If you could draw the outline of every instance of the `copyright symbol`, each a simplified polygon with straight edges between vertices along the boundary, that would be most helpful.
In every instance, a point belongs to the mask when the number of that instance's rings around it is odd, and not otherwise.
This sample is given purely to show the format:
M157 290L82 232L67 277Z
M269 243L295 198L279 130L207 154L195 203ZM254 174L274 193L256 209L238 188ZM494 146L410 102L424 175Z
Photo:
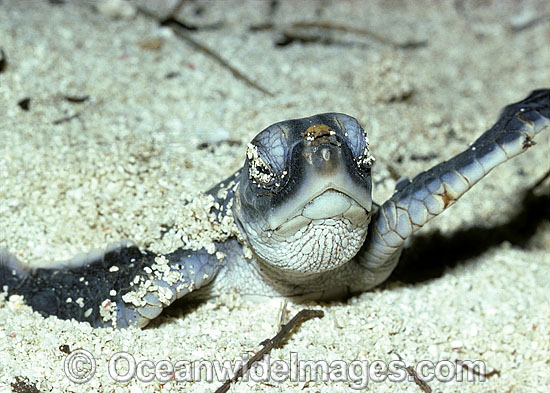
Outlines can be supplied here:
M94 376L96 369L96 361L92 354L88 351L83 349L77 349L64 358L64 372L68 379L75 383L81 384L89 381Z

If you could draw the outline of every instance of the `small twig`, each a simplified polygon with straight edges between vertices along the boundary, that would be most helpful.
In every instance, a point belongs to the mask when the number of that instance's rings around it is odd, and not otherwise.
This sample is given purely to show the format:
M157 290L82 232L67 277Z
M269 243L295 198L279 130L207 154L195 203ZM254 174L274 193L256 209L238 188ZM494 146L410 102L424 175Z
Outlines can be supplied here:
M417 386L419 386L422 391L426 393L432 393L432 390L430 386L424 381L420 378L412 366L406 366L406 370L409 375L412 376L414 381ZM401 361L404 361L402 357L397 353L396 354Z
M320 310L314 310L306 309L299 312L286 324L282 326L280 330L273 338L264 340L259 344L263 346L252 358L248 360L246 364L239 369L232 378L225 381L214 393L224 393L228 391L232 382L236 381L243 376L245 371L250 370L253 364L259 360L265 355L269 353L273 348L278 347L281 343L296 326L312 318L320 318L324 316L324 312Z
M170 22L187 31L191 31L195 32L201 30L215 30L219 29L223 26L223 22L215 22L211 24L207 25L203 25L199 26L188 23L176 18L171 14L169 16L160 20L159 22L162 26L166 26Z
M82 103L88 100L89 98L89 96L88 95L82 96L76 96L64 95L63 98L67 101L71 103Z
M287 310L288 300L285 298L281 304L279 315L278 325L278 329L281 330L282 327L286 318L286 314Z
M264 22L266 23L262 23L258 24L249 26L249 31L254 32L266 31L274 29L275 25L271 22Z
M367 36L374 40L384 44L403 49L406 48L415 48L425 46L428 41L407 41L403 43L398 43L391 40L371 31L350 26L333 24L329 22L319 21L314 22L299 22L292 24L292 28L317 28L347 32Z
M150 18L157 20L161 26L167 26L171 27L174 33L193 47L202 52L216 61L223 67L229 70L236 78L241 80L251 87L258 90L267 95L272 97L274 94L250 79L248 77L231 65L219 55L203 44L190 37L185 31L189 29L187 24L184 23L174 17L172 11L167 18L160 20L153 14L144 8L138 7L137 10L142 14Z
M544 175L529 189L528 190L529 193L534 193L535 190L545 181L549 178L550 178L550 170L548 171L547 171L545 175Z
M231 65L223 58L208 47L192 38L188 35L175 23L173 19L161 23L165 26L171 26L174 32L192 46L210 57L232 73L234 77L241 80L251 87L256 89L269 96L275 96L271 92L250 79L244 74Z
M77 113L75 114L58 119L53 121L52 124L54 125L58 125L64 123L79 117L81 113Z
M275 45L282 47L298 42L304 44L316 44L338 46L350 46L354 45L361 46L366 46L366 44L355 42L348 42L335 39L328 36L324 36L317 34L313 34L309 32L305 31L303 32L298 29L290 27L283 30L281 40L276 41Z
M173 18L180 10L184 4L185 2L186 4L187 0L178 0L178 2L173 8L167 16L166 18Z
M458 359L456 359L456 363L470 372L477 376L485 378L490 378L495 375L501 376L500 375L500 370L496 370L496 369L493 370L488 373L481 372L476 369L471 367L462 361Z

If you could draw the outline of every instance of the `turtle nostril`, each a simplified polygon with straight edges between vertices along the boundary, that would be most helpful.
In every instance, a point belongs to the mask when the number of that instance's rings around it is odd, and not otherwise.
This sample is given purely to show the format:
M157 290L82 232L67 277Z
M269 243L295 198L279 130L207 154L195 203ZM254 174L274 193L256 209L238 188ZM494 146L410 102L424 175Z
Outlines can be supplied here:
M331 153L329 149L327 148L323 148L321 152L322 154L322 156L325 161L329 161Z

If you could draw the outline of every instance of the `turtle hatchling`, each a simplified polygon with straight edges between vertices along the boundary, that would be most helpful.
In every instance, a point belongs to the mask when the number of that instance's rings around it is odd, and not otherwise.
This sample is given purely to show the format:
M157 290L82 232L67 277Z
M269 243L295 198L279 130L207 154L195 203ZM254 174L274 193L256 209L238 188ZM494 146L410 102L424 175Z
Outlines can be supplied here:
M369 290L385 281L396 266L406 239L455 202L495 167L534 146L535 135L550 127L550 89L538 89L523 100L505 107L495 125L484 133L463 152L408 180L400 181L390 199L379 205L373 202L371 172L374 159L369 149L367 134L355 118L341 113L326 113L304 118L282 121L263 130L248 145L243 167L207 192L215 201L211 212L219 222L229 217L238 228L238 236L214 243L214 247L192 250L180 248L163 256L141 250L131 242L124 242L48 268L33 268L20 262L5 249L0 249L0 288L9 295L21 295L25 302L43 315L89 322L92 326L143 327L177 299L208 299L233 291L244 297L280 297L317 300L343 297Z

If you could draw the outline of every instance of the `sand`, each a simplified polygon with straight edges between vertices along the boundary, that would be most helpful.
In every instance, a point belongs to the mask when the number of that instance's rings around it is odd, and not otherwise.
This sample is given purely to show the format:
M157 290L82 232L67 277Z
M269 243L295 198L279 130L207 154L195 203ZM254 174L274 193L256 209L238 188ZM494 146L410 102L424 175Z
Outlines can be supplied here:
M357 118L368 131L374 157L375 200L381 202L391 194L397 176L411 176L467 148L468 143L493 124L501 108L550 83L549 8L547 2L401 2L323 1L283 2L273 11L268 2L190 2L182 7L177 16L202 29L184 34L207 46L272 95L246 84L217 62L134 8L140 3L115 4L109 11L98 2L0 1L0 46L8 59L0 78L0 243L27 264L46 265L127 237L149 250L170 249L170 239L159 240L162 227L176 223L189 227L189 241L208 242L211 235L200 219L192 219L205 200L200 193L241 167L248 140L275 121L329 111L344 112ZM287 305L287 318L306 307L324 310L324 318L305 322L270 358L288 360L294 352L300 360L391 361L399 355L409 364L464 359L485 361L488 371L500 371L484 382L428 382L435 392L544 392L550 387L550 285L550 227L546 222L519 248L512 236L424 279L392 280L378 289L340 302ZM172 307L145 330L92 329L87 324L42 317L16 299L0 299L0 392L10 392L17 377L42 392L139 392L214 391L220 382L113 381L107 372L110 357L123 350L138 360L232 360L259 350L261 341L277 333L281 302L278 298L261 304L242 301L235 293L221 299L197 305ZM485 228L488 234L509 222L520 207L523 193L549 169L550 147L548 132L527 153L498 168L445 213L419 233L429 239L436 229L449 236L466 227ZM351 390L350 382L296 381L250 381L235 383L231 391L337 392ZM96 375L87 383L75 384L64 375L64 350L87 349L96 358ZM385 39L357 31L293 30L293 34L321 35L321 42L280 44L294 22L328 22L374 32ZM368 392L421 391L413 382L386 382L369 382ZM142 2L153 14L161 15L171 2ZM440 266L448 266L447 255L441 255ZM28 111L22 109L24 98L30 98ZM269 22L271 28L251 30ZM422 45L403 48L408 41ZM483 244L485 237L469 241Z

